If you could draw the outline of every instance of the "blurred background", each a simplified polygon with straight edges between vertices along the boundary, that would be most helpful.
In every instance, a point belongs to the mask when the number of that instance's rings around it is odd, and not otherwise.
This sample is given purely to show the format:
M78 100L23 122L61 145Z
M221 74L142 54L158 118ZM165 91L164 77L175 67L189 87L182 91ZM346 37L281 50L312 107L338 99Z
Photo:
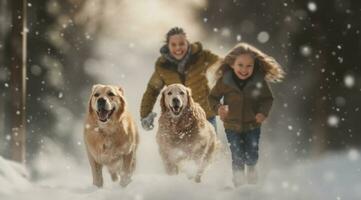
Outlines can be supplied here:
M123 86L132 114L138 123L143 144L140 154L143 160L149 166L138 166L145 171L152 165L152 157L143 155L154 151L157 155L157 148L153 140L155 132L148 133L141 129L139 111L141 98L154 67L155 61L159 55L159 48L164 44L166 31L175 26L184 27L190 42L201 41L204 47L222 56L238 42L248 42L272 56L282 65L287 74L283 82L271 85L275 98L274 104L269 118L263 127L261 143L261 163L265 166L287 166L307 160L314 160L326 155L342 152L350 152L358 158L358 150L361 146L360 108L361 104L360 60L361 56L361 0L312 0L308 1L296 0L225 0L221 1L199 0L170 1L166 0L141 0L137 1L125 0L28 0L26 5L27 13L27 26L26 123L26 163L32 168L34 180L42 176L39 171L46 172L46 164L35 163L42 154L55 151L65 159L59 168L69 168L76 163L87 162L82 139L83 120L92 85L98 83L118 85ZM11 78L12 44L16 22L21 14L14 5L17 1L4 0L0 2L0 155L6 158L10 158L12 119L16 113L10 108L13 102ZM219 132L223 134L222 124L218 121ZM154 110L159 111L157 103Z

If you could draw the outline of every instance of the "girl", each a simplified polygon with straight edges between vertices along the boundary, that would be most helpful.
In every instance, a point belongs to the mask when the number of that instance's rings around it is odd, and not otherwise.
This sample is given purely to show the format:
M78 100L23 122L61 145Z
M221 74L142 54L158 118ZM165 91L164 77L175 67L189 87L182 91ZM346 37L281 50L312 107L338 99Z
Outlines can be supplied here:
M209 100L211 106L219 115L224 124L227 139L230 144L232 156L233 181L236 187L243 184L247 179L248 183L257 183L257 178L256 165L258 158L258 149L261 123L265 120L268 115L272 105L273 97L267 81L279 81L284 77L284 72L276 61L251 45L244 43L240 43L233 48L225 57L219 70L221 77L213 88L210 93ZM224 104L219 104L222 97ZM245 166L247 166L247 174L245 174Z
M209 67L219 60L218 56L207 50L203 50L201 43L197 42L192 44L188 41L185 33L182 28L176 27L170 30L166 35L166 43L160 50L161 55L157 60L155 66L155 70L149 81L145 92L142 99L140 112L141 116L141 122L142 126L145 130L149 130L153 129L153 122L156 114L152 112L153 107L160 92L164 86L176 83L180 83L188 87L192 90L192 97L204 110L207 116L207 118L213 125L216 129L215 112L209 107L208 96L210 90L207 83L206 72Z

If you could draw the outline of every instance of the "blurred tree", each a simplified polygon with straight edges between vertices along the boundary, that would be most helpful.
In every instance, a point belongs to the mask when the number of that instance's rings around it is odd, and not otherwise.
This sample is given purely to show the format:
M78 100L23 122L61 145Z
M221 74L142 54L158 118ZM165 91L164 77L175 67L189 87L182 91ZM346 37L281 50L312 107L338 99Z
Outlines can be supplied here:
M75 126L83 116L85 108L84 103L88 96L90 84L95 82L94 78L87 74L84 64L92 55L97 36L97 31L89 32L88 27L89 19L83 20L79 20L77 16L81 15L84 4L87 0L70 0L64 1L52 0L40 1L28 0L27 6L28 10L28 57L27 62L28 66L27 81L28 86L27 97L28 110L26 120L28 128L27 146L29 150L26 158L31 162L36 154L43 147L49 138L61 146L71 155L80 151L72 151L77 147L78 141L74 140L73 134L75 130ZM9 49L10 43L8 42L11 35L6 29L0 30L1 35L0 42L5 41L4 62L0 61L1 72L6 72L6 74L1 74L1 91L2 99L7 100L5 108L8 108L12 101L9 99L10 91L6 88L9 83L9 68L10 70ZM5 127L4 137L8 136L11 130L10 127ZM101 30L97 23L92 23L94 30ZM11 112L7 109L0 116L8 116ZM13 1L1 1L1 5L7 5ZM7 23L2 25L9 29L14 25ZM5 16L6 12L0 14L0 17ZM5 126L9 122L4 122Z
M15 161L22 163L26 162L25 161L25 157L26 147L25 143L26 137L26 125L25 121L26 109L26 53L26 38L27 34L26 27L26 19L27 21L26 12L26 0L15 0L11 2L12 12L12 24L10 46L10 62L11 80L10 84L11 94L11 110L10 114L11 118L11 158Z
M297 64L307 71L306 73L315 77L309 88L304 94L309 99L302 105L308 108L312 111L304 114L307 121L305 126L309 125L309 130L313 144L314 153L318 154L328 150L338 150L361 146L361 135L356 133L361 132L361 127L358 123L359 109L361 98L359 86L346 82L351 82L360 77L359 61L361 46L360 28L361 12L360 13L361 2L357 0L333 1L322 0L313 2L306 2L296 1L296 5L297 9L295 13L303 11L305 15L301 20L301 27L298 31L293 33L292 42L294 45L290 52L304 51L308 49L309 54L296 54L293 59L293 63ZM305 56L307 59L300 58ZM295 74L297 76L304 74Z
M29 80L29 90L28 94L29 112L28 119L30 130L32 135L29 139L29 144L35 153L44 143L44 137L51 138L69 152L73 151L78 142L73 139L74 128L85 109L84 104L84 93L88 99L88 95L83 91L88 91L89 83L94 82L92 77L87 74L84 68L84 64L88 58L92 57L92 49L97 35L93 35L90 39L86 30L87 26L86 21L77 22L76 17L81 11L86 0L69 0L65 1L50 0L46 1L31 1L29 12L29 58L28 62L30 70L28 74ZM36 48L36 52L31 50Z
M10 13L10 6L8 1L0 1L0 151L1 155L5 155L9 152L4 152L9 149L8 147L8 140L5 133L6 128L5 128L8 123L5 113L5 108L6 110L5 103L7 100L7 94L6 90L7 90L9 85L8 83L10 76L10 74L8 70L6 60L7 55L6 47L9 45L6 45L7 37L9 31L11 20Z

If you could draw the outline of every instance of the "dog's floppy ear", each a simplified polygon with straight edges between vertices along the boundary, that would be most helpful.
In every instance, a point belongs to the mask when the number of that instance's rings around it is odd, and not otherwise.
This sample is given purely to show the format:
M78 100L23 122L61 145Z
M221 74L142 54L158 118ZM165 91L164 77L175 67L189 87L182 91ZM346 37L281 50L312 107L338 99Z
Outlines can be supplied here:
M166 112L168 108L167 107L165 103L165 94L164 94L167 87L165 87L161 92L160 107L161 105L161 112Z
M120 95L119 97L120 101L120 105L118 106L118 110L116 112L116 118L119 119L121 117L125 110L127 106L126 100L125 100L123 95ZM119 90L118 92L121 94L121 93Z
M96 84L92 86L92 92L91 93L93 94L97 88L102 86L104 86L100 84Z
M197 122L200 126L204 126L204 121L206 120L206 116L205 112L199 104L194 102L193 97L192 99L192 94L191 89L187 87L187 95L188 102L187 106L190 111L191 112L193 117L195 118Z
M96 84L92 86L92 90L89 98L88 105L88 112L91 113L93 112L91 104L92 96L94 95L94 91L95 92L97 87L102 86L100 84Z
M186 87L187 95L188 102L187 105L189 107L193 107L194 102L192 97L192 93L190 88Z
M124 91L122 87L118 86L117 90L118 88L118 92L119 90L121 94L124 95Z

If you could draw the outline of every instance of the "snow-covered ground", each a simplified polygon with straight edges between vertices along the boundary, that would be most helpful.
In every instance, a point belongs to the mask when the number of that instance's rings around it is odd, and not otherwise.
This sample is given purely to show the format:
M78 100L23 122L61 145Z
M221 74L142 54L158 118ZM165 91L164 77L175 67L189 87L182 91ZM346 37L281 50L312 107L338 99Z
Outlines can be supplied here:
M361 199L361 162L358 151L354 150L340 154L333 154L318 160L309 160L293 164L283 168L271 168L266 170L260 166L261 179L258 185L245 185L238 188L233 188L231 182L231 174L228 153L218 155L206 173L202 183L198 184L188 180L184 173L177 176L168 176L164 173L159 157L152 155L153 160L146 159L151 151L156 150L155 144L140 146L138 154L138 167L131 183L125 188L120 187L117 183L112 183L106 171L104 171L105 185L101 190L91 185L91 176L89 167L86 162L66 159L63 155L56 155L58 150L52 151L39 157L37 167L42 167L44 173L39 180L30 182L25 179L27 173L18 165L0 157L0 199L6 199L27 200L32 199L41 200L50 199L54 200L73 199L96 200L119 199L145 200L187 199L207 200L214 199L252 199L256 200L265 199L285 200L296 199L321 200L319 199L352 200ZM154 136L148 135L148 139Z

